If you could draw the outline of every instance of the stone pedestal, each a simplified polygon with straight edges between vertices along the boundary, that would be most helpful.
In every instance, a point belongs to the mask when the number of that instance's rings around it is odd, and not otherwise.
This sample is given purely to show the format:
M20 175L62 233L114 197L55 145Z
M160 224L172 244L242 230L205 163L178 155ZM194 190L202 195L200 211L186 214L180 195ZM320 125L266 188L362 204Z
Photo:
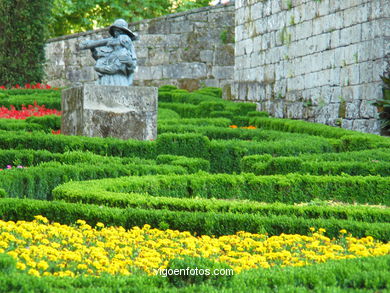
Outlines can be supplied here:
M157 88L153 87L146 87L104 86L92 84L85 84L80 86L70 88L62 91L62 120L61 133L65 135L76 135L92 137L114 137L122 139L153 140L157 138L157 117L158 95Z

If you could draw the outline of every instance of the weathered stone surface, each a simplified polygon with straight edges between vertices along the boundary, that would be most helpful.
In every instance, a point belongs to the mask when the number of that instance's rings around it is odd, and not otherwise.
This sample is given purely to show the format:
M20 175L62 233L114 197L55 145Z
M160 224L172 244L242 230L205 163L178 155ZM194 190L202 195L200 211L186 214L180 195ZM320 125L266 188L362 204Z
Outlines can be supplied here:
M320 1L302 0L287 1L281 0L257 0L245 1L236 1L236 32L234 81L232 89L232 95L236 101L257 101L261 109L268 111L274 116L308 120L368 132L379 133L379 124L371 121L377 121L377 115L373 106L366 102L382 98L382 83L379 76L383 74L388 62L385 57L390 51L388 39L390 22L388 16L384 16L382 6L389 7L388 1L351 0L347 1L324 0ZM258 93L258 97L254 98L254 93ZM284 103L279 97L284 97Z
M209 84L213 84L218 87L222 87L233 80L230 66L234 66L234 4L211 7L206 7L129 24L131 30L137 32L140 37L139 41L134 42L138 60L138 71L135 75L134 85L148 85L159 86L165 84L179 85L183 84L192 89L197 89L202 85L204 80L208 79ZM71 35L49 40L45 48L47 62L46 67L46 82L53 86L69 86L76 82L87 82L96 80L97 76L93 69L95 62L87 51L76 51L76 45L87 39L99 39L108 37L107 28L94 31ZM217 69L220 77L211 82L212 76ZM221 72L222 68L226 68L226 72ZM214 70L214 66L219 68Z
M114 137L122 139L126 139L149 140L156 139L157 133L157 88L153 87L143 87L103 86L92 84L84 84L84 85L63 90L62 95L62 120L61 133L65 135L79 135L91 137Z

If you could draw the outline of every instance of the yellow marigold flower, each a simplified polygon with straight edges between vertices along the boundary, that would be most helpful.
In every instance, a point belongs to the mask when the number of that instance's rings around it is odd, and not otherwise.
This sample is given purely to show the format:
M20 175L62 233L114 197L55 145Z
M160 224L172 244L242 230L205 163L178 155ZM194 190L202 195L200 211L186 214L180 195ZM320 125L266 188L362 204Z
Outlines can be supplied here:
M21 270L25 270L26 269L26 265L25 264L21 262L17 262L16 267L17 269Z
M343 229L342 228L339 232L342 234L346 234L347 232L347 230Z
M49 266L49 265L46 261L40 260L42 261L38 262L37 267L38 269L47 270L47 269Z
M315 231L315 228L314 227L310 227L310 231L313 232Z
M80 225L85 225L86 223L86 221L82 220L80 220L80 219L75 222Z
M327 230L323 228L319 228L318 232L321 233L325 233L326 231Z
M106 227L105 226L103 223L99 222L96 224L96 227L102 228Z
M89 268L88 267L86 264L78 264L77 267L77 269L85 270Z
M42 216L43 215L38 215L33 217L38 221L45 223L45 224L49 222L47 218Z
M40 275L39 271L38 271L35 269L30 269L28 272L28 274L38 277L40 277Z

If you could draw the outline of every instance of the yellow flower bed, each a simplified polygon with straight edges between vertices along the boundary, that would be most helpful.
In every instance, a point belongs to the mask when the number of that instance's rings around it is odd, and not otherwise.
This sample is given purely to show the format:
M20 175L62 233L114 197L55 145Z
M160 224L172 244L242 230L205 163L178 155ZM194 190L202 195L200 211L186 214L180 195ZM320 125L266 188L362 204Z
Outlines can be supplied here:
M260 267L267 268L274 266L302 266L334 259L354 258L364 256L376 256L388 254L390 250L390 245L379 242L370 237L358 239L346 235L347 231L341 230L340 239L332 240L323 235L326 230L320 229L309 236L282 234L278 236L269 237L265 235L239 232L235 235L216 237L204 236L196 237L187 232L182 232L171 230L162 231L146 225L142 228L134 227L128 231L121 227L104 227L104 223L99 223L93 228L81 220L77 221L78 226L73 227L56 223L49 224L47 219L41 216L35 216L36 220L29 222L24 221L12 222L0 221L0 252L9 254L17 260L17 268L32 275L41 276L72 276L83 274L98 276L103 273L127 275L135 270L140 269L150 274L154 274L156 269L165 269L170 259L185 255L206 257L215 261L229 264L237 273L247 269Z

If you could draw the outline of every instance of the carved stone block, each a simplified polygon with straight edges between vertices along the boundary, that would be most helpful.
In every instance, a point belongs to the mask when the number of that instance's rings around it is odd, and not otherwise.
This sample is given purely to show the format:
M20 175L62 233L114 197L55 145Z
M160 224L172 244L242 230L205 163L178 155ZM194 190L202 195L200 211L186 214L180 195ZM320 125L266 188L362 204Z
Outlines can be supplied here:
M76 135L92 137L113 137L122 139L153 140L157 138L157 114L158 98L157 88L153 87L146 87L106 86L91 84L85 84L83 85L69 88L62 91L62 120L61 133L65 135Z

